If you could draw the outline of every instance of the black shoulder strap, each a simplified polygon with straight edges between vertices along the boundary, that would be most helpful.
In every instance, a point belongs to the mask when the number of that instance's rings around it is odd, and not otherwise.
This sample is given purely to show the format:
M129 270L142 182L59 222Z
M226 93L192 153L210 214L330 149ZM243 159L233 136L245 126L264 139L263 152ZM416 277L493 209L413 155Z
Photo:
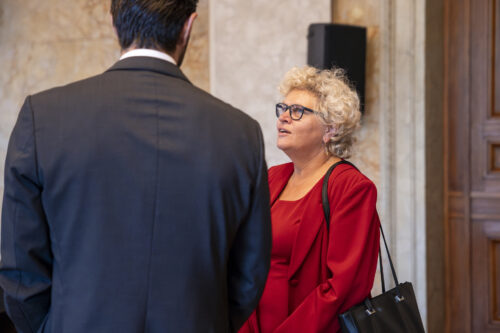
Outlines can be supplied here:
M323 180L322 189L322 203L327 229L329 232L330 221L330 206L328 198L328 186L329 178L331 174L335 167L341 164L347 164L357 169L355 165L350 162L343 160L341 160L330 167L326 173ZM399 288L398 290L399 282L397 276L387 244L381 223L380 225L380 229L383 239L385 247L388 257L394 281L395 281L397 291L399 294ZM379 247L379 257L381 274L381 278L382 290L385 294L385 288L383 268L382 261L381 249Z
M327 230L329 230L329 226L330 208L328 197L328 186L329 178L332 172L338 165L343 164L347 164L357 169L355 165L348 161L342 160L338 162L337 162L330 167L327 171L325 175L323 180L322 191L322 204L325 217L326 224L327 226Z

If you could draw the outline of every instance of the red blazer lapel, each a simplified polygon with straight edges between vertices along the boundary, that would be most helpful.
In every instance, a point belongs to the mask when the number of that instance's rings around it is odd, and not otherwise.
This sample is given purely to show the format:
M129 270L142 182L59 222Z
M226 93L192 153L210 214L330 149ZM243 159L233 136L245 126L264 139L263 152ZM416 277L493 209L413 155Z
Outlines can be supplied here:
M293 163L288 163L283 165L277 166L269 169L269 178L270 198L271 208L275 202L278 198L281 193L284 189L287 183L293 172Z
M288 274L288 279L291 279L300 268L308 253L314 243L321 228L325 223L322 208L321 198L317 198L316 196L312 196L307 204L306 211L309 213L302 219L293 245Z
M303 218L299 226L292 251L288 273L288 277L290 280L300 267L317 237L318 232L321 230L321 226L325 224L321 199L321 190L319 194L315 193L307 199L308 201L306 209L308 213ZM293 172L293 163L289 163L269 169L269 179L271 206L274 204L285 187ZM322 179L319 181L322 183Z

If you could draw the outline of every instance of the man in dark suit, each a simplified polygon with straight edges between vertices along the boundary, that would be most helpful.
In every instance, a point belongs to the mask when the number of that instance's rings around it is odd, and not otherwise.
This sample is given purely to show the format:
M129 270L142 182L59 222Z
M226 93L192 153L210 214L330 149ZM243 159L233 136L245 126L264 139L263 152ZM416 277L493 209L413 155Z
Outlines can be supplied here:
M196 14L197 0L113 0L111 6L113 20L123 52L122 59L101 75L27 97L10 139L5 170L5 188L2 217L0 285L5 289L7 312L20 332L117 332L228 332L237 330L256 306L267 277L270 253L270 224L269 199L262 133L256 121L192 85L179 69Z

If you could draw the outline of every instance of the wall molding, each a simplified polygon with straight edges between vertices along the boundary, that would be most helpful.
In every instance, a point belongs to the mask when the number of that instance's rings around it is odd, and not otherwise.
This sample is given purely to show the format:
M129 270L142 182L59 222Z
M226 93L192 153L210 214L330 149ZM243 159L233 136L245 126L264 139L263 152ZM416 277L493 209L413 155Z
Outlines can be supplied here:
M381 147L381 193L380 212L388 236L400 281L412 281L423 321L427 322L426 232L425 151L425 0L406 2L391 0L383 0L380 7L381 13L381 34L382 38L380 99L381 107L380 119Z

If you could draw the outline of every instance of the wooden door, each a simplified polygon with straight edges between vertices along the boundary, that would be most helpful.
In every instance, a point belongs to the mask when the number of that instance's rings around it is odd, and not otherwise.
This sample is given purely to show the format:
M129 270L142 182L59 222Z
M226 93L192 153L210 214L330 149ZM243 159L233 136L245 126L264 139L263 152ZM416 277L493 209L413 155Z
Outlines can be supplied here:
M500 0L447 0L445 10L445 163L446 241L446 326L448 332L500 332Z

